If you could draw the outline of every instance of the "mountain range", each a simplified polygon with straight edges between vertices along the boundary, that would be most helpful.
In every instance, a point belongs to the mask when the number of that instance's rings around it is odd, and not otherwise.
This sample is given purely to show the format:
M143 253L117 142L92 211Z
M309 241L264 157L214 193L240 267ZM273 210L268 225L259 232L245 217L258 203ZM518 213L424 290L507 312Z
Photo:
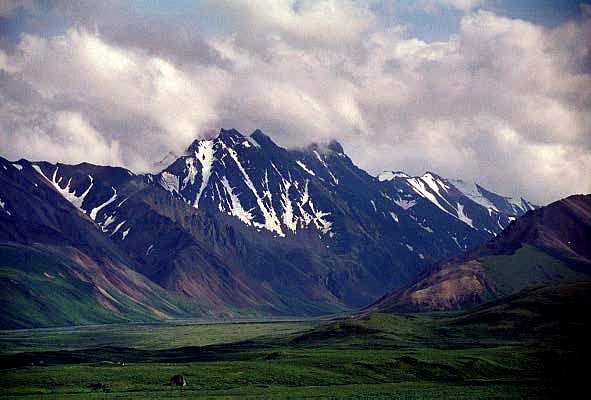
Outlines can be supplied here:
M356 166L337 142L315 144L299 149L283 149L258 129L250 135L222 129L216 137L195 140L185 152L156 174L136 174L124 168L88 164L68 165L59 163L0 160L0 287L4 312L0 324L4 328L171 318L185 316L290 315L315 315L366 305L393 289L412 283L432 264L455 257L490 240L521 215L537 208L527 201L499 195L477 184L443 178L432 172L413 177L401 172L385 172L375 177Z
M386 312L410 312L445 311L469 308L487 301L513 294L530 287L590 279L591 270L591 195L574 195L529 212L510 224L504 231L484 245L468 252L463 256L443 262L438 266L425 272L412 284L394 291L379 300L368 309Z

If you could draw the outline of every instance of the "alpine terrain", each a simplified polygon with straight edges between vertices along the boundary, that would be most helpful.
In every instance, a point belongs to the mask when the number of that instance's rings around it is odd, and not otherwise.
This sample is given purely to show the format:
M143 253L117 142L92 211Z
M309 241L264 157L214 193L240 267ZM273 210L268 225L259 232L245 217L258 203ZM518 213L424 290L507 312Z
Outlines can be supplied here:
M444 263L425 273L414 283L385 296L368 309L389 312L407 312L449 310L467 308L493 299L511 295L528 287L578 281L588 281L591 275L591 247L588 242L591 235L591 195L574 195L527 213L512 223L500 234L484 245L459 258Z
M413 177L401 172L384 172L375 178L355 165L338 142L312 145L301 149L284 149L259 130L246 137L235 130L221 130L216 137L195 140L181 157L174 159L157 174L136 174L124 168L86 164L70 165L22 160L12 162L0 157L0 279L2 312L0 327L13 328L101 322L150 320L202 315L314 315L367 305L389 291L413 282L427 267L444 259L455 257L492 239L511 223L509 231L491 243L500 243L522 224L515 219L537 207L525 200L504 197L473 183L443 178L432 172Z

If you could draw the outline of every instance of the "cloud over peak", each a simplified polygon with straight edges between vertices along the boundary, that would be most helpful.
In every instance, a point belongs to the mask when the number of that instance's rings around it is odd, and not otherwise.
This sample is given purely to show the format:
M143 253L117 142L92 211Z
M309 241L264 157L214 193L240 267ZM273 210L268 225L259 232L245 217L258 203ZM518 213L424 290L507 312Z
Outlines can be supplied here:
M591 169L591 73L589 69L591 22L588 15L550 28L482 9L479 1L452 1L445 4L463 12L456 34L433 42L409 35L406 24L385 20L369 2L327 1L271 1L267 3L243 1L221 1L201 4L196 14L163 19L163 24L151 27L152 19L136 11L124 14L92 13L92 7L82 9L70 27L58 35L22 34L13 47L0 50L0 144L8 157L51 158L77 162L81 155L96 163L119 163L143 171L169 150L180 151L197 135L223 125L248 132L260 127L282 145L297 146L338 139L355 162L374 173L386 168L418 174L431 169L445 176L473 179L508 194L524 194L536 202L543 203L574 192L588 192ZM187 19L194 18L199 26L188 30ZM92 145L95 151L84 154L79 148Z

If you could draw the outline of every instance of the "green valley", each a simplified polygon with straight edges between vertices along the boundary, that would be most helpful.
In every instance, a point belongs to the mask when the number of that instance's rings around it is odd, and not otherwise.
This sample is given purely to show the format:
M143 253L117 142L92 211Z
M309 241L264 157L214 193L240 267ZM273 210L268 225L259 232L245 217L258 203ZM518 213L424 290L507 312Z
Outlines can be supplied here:
M552 397L562 391L567 381L580 376L588 349L586 339L591 331L588 318L591 284L587 282L532 288L462 313L411 314L403 315L372 313L360 313L336 316L332 318L294 321L251 321L220 323L189 321L152 324L121 324L55 329L5 331L1 333L0 378L0 396L7 399L70 398L354 398L500 398L526 399ZM172 388L168 379L181 372L189 382L186 387Z

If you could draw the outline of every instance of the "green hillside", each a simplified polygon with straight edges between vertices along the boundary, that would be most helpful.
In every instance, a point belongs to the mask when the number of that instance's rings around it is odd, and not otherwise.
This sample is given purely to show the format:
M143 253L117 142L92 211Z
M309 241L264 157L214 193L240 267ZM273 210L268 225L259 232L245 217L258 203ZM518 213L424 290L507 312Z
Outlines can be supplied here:
M0 326L11 328L17 328L29 326L53 326L77 324L121 322L128 320L115 314L101 306L97 299L93 285L76 278L72 274L73 266L67 261L56 256L27 247L0 245L0 301L3 305L3 309L0 315Z
M2 309L0 316L0 327L7 329L16 329L34 327L48 327L136 321L161 321L164 317L163 309L171 316L183 313L183 305L187 300L164 295L163 291L155 285L145 285L146 279L131 270L113 270L110 281L103 275L97 275L95 271L44 249L14 244L0 244L0 302ZM111 282L126 279L126 289L133 297L114 287ZM186 308L197 312L201 309L198 304L187 304ZM143 298L143 302L136 299ZM107 273L106 268L102 273Z
M574 268L579 262L565 258L559 258L550 254L549 252L530 245L525 245L510 255L493 255L477 258L484 265L487 277L499 295L511 294L532 285L538 285L551 282L564 282L588 279L589 275L578 271Z
M462 313L416 314L397 315L374 313L353 314L328 320L203 324L190 322L140 325L120 324L102 327L80 327L72 329L27 330L0 333L0 397L10 399L79 398L85 399L110 398L245 398L386 399L394 397L409 399L528 399L551 398L565 394L572 384L581 381L589 349L591 282L577 282L562 285L533 288ZM189 383L185 388L171 388L168 384L170 376L182 372Z

